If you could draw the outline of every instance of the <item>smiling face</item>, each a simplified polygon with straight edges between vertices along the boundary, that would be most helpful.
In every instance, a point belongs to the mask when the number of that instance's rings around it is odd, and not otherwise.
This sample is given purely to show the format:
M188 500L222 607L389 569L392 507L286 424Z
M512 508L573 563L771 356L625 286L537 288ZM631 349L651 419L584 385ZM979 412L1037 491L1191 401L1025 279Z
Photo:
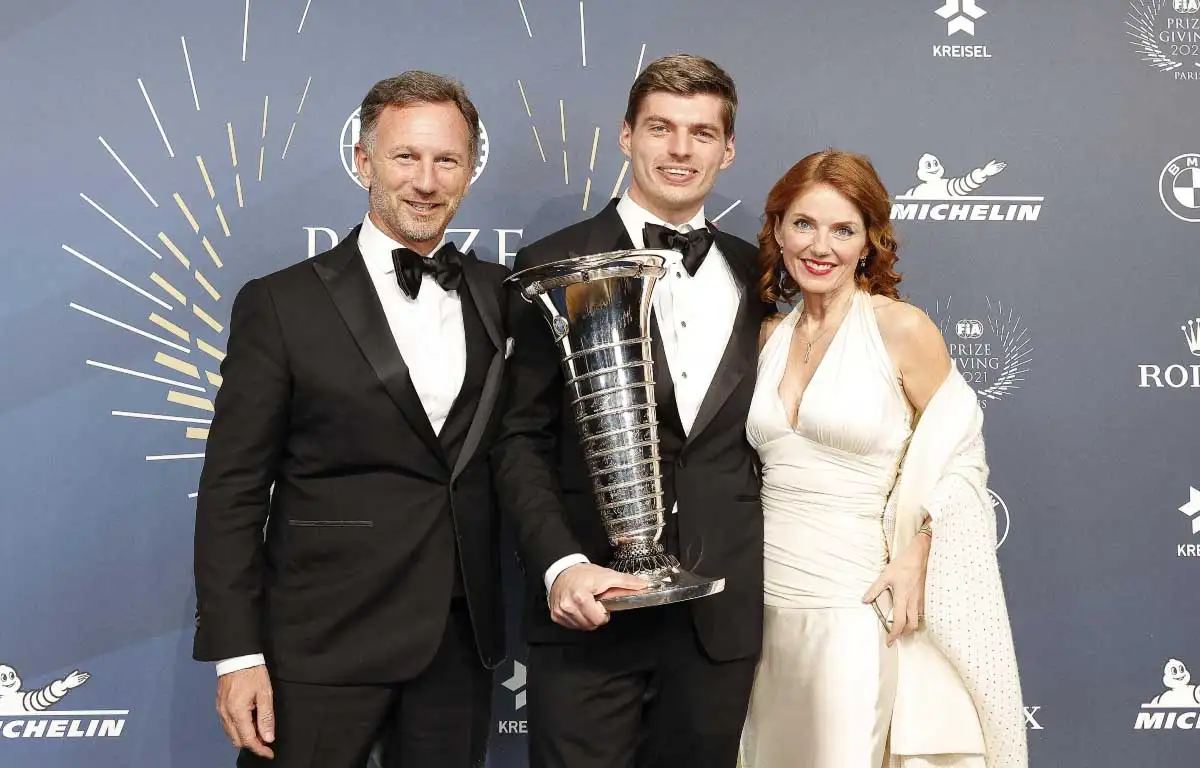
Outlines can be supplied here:
M418 252L427 254L436 247L465 195L473 171L470 159L470 130L460 110L451 102L426 103L420 102L401 107L389 106L380 114L372 140L355 146L355 161L360 175L369 190L371 218L385 234Z
M0 665L0 691L18 691L21 685L21 681L15 670L11 667L6 665Z
M1164 667L1163 682L1167 689L1172 689L1179 688L1188 685L1190 681L1190 674L1185 665L1180 661L1171 658Z
M944 174L944 169L937 157L931 154L927 153L922 155L918 162L917 177L920 181L930 181L942 178Z
M694 216L715 184L719 172L732 164L735 152L733 138L726 135L723 126L724 101L712 94L682 96L665 92L652 92L645 97L637 112L635 125L623 124L620 139L621 150L630 158L632 177L629 192L631 199L667 223L682 224Z
M793 279L806 294L836 294L853 284L858 261L868 253L867 228L858 207L829 184L815 184L800 194L788 207L775 227L775 236L783 251L783 264Z

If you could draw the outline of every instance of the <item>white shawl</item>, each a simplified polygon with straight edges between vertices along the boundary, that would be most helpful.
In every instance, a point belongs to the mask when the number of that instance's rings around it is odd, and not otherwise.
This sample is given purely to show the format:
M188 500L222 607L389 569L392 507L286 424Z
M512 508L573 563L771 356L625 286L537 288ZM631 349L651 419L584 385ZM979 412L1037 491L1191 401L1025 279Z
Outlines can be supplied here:
M883 520L891 553L901 553L916 534L926 511L931 516L934 533L928 563L924 601L926 621L920 629L898 641L898 685L889 745L893 755L983 754L988 768L1027 768L1028 761L1021 693L1010 627L997 559L995 514L987 492L988 471L982 434L983 414L974 392L955 367L930 401L913 434Z

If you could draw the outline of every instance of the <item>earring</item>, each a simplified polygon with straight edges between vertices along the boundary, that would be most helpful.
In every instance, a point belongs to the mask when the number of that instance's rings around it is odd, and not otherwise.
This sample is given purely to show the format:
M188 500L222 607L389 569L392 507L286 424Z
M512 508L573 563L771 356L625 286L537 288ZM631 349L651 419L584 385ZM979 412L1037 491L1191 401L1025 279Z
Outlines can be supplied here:
M864 272L866 268L867 260L865 256L860 259L858 266L858 272Z

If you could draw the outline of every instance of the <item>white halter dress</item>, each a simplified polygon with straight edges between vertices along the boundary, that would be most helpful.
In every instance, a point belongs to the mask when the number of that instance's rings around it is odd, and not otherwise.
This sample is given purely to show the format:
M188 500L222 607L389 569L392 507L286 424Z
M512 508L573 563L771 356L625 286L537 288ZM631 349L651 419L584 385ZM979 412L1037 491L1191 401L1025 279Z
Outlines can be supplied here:
M801 307L796 307L774 331L759 356L757 387L748 416L747 435L763 462L762 497L765 520L764 579L765 620L764 643L743 738L743 768L879 768L884 762L896 682L896 649L886 647L886 634L873 608L861 599L888 562L882 516L912 431L913 412L901 388L898 373L885 348L868 294L856 291L848 313L805 390L792 423L778 392Z

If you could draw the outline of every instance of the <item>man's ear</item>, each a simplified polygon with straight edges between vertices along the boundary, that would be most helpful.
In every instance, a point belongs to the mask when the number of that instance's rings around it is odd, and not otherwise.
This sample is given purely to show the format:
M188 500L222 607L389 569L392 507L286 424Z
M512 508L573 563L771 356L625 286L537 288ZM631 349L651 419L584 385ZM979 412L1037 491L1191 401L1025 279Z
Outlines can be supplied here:
M736 154L735 145L735 137L731 135L726 143L725 150L720 169L724 170L731 166L734 160Z
M373 165L371 156L361 142L355 144L354 149L354 160L356 169L363 186L369 189L373 178Z
M628 158L631 158L631 146L632 128L627 121L623 121L619 135L619 145L623 154Z

